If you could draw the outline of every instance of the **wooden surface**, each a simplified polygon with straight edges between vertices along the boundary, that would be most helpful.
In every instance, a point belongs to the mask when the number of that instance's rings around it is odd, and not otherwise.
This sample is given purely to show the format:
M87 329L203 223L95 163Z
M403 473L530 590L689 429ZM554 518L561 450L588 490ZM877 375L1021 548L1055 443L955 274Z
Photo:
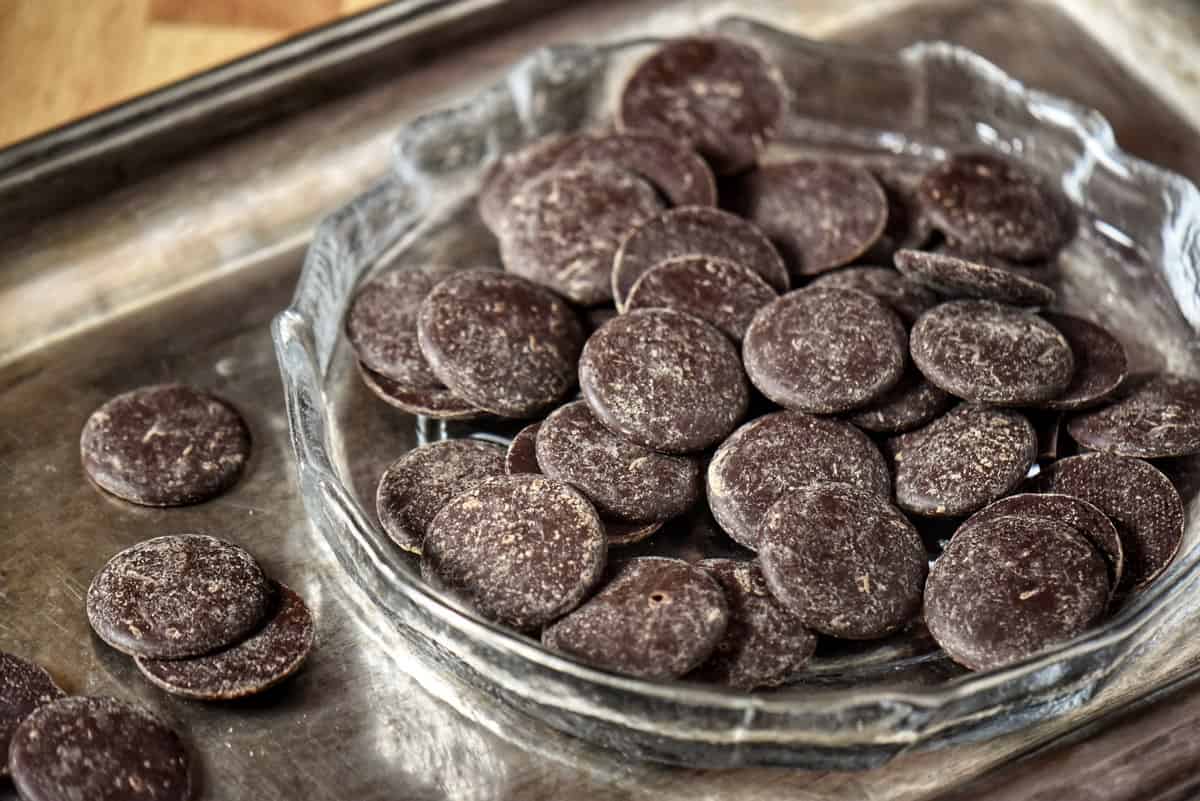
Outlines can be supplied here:
M381 4L384 0L0 0L0 147L261 48L303 30Z

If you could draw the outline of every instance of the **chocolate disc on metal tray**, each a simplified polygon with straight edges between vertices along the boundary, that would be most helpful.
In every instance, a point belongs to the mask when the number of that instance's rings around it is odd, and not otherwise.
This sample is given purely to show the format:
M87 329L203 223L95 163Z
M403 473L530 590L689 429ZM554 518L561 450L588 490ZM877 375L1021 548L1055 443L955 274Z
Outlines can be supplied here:
M1051 288L1031 279L969 259L944 253L901 249L895 253L894 260L897 269L909 279L927 286L948 297L981 299L1022 306L1047 306L1055 301L1055 293Z
M924 312L941 302L938 296L931 290L906 278L901 273L891 268L870 266L853 266L820 275L810 283L810 287L834 287L860 290L878 298L890 308L909 326Z
M66 695L62 689L58 687L48 673L40 666L11 654L0 652L0 754L7 755L14 732L23 720L38 707L51 702ZM0 761L0 777L8 774L7 759Z
M919 613L927 568L927 554L918 532L900 511L876 494L838 483L812 485L782 496L764 515L758 546L762 571L772 595L817 632L848 639L876 639L897 630Z
M622 130L646 130L667 138L688 143L706 159L716 173L723 175L736 173L753 165L765 144L773 134L783 109L783 96L774 73L753 47L720 37L691 37L671 40L640 64L629 78L622 91L617 112L618 123Z
M677 137L666 137L646 131L627 131L622 133L587 133L575 135L559 157L557 166L594 163L611 165L634 173L650 183L674 206L716 206L717 192L714 177L704 159Z
M1098 404L1115 393L1127 376L1127 358L1123 345L1107 330L1086 320L1066 314L1043 312L1042 316L1064 335L1070 346L1074 357L1075 371L1069 386L1062 394L1044 403L1047 408L1058 410L1077 410Z
M485 412L456 395L444 386L422 389L410 389L371 370L359 361L357 370L365 386L376 396L388 404L408 414L444 420L463 420L474 419L484 416Z
M469 439L453 439L430 443L411 450L390 464L381 477L376 494L376 508L381 525L390 538L403 549L419 554L428 526L441 509L451 498L486 478L505 474L505 449L497 444Z
M372 371L413 390L438 388L443 386L429 366L419 347L417 335L417 316L420 303L437 281L437 277L418 269L397 269L368 281L357 292L346 315L346 331L348 339L360 362Z
M627 296L639 278L654 266L673 258L691 256L727 259L753 271L776 291L788 290L790 279L781 257L766 237L751 223L731 213L710 207L692 206L671 209L643 223L626 236L615 256L612 271L613 294L619 308L623 308Z
M757 549L763 515L780 497L812 484L842 482L887 499L891 494L891 479L884 458L870 439L855 427L842 421L815 417L799 412L784 411L766 415L742 426L719 447L709 465L707 476L707 497L714 517L733 540L752 549Z
M978 402L1007 405L1036 404L1055 398L1067 389L1074 373L1074 358L1068 341L1054 326L1031 312L989 301L959 300L942 304L926 312L914 325L910 334L911 357L923 375L932 383L958 397Z
M519 431L513 438L509 444L505 458L505 473L510 474L540 474L541 470L537 461L536 450L536 438L542 422L538 422L529 425Z
M657 557L639 557L615 565L610 580L593 598L543 632L543 644L600 668L643 678L666 679L681 676L705 662L725 632L729 617L728 603L719 584L706 570L679 560Z
M1200 451L1200 381L1179 375L1161 374L1139 384L1130 392L1109 405L1073 417L1067 425L1073 439L1085 448L1144 458L1156 458L1189 455Z
M898 433L919 427L929 422L948 409L953 401L951 396L925 380L917 370L910 366L904 373L899 383L872 404L848 415L847 420L859 427L870 432Z
M836 413L865 406L879 399L899 381L904 370L908 343L901 321L880 299L856 290L820 287L795 290L758 311L745 336L743 351L746 371L754 385L766 396L785 408L821 414Z
M513 152L504 155L491 166L483 178L478 200L478 208L482 220L493 233L499 234L504 229L509 202L522 186L553 167L561 154L572 142L572 138L559 135L550 135L536 140Z
M706 256L676 257L660 263L641 276L630 291L625 303L626 311L641 308L671 308L691 314L714 325L732 339L740 342L755 313L761 308L777 298L776 291L754 272L732 261Z

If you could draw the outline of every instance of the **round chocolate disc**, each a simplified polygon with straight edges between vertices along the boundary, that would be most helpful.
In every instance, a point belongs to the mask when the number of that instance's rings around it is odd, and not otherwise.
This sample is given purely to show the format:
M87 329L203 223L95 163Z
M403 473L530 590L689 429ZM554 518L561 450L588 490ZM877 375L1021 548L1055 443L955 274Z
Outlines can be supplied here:
M308 656L313 644L314 630L312 615L303 600L290 588L274 583L275 599L273 611L264 626L247 639L230 648L206 656L177 660L135 659L138 668L151 682L169 693L183 697L209 701L238 699L262 692L278 684L298 671Z
M783 110L783 96L774 72L753 47L721 37L678 38L665 44L638 66L623 88L617 110L618 124L622 130L646 130L675 141L685 142L699 152L719 175L733 174L752 166L773 132Z
M369 281L358 290L346 314L346 334L360 362L369 369L412 390L443 388L442 384L433 373L419 347L417 335L417 316L420 303L436 283L436 278L425 271L417 269L396 269Z
M573 302L586 306L612 301L611 268L619 244L634 227L657 214L663 206L651 185L632 173L609 166L592 164L548 171L522 186L510 201L500 239L501 258L508 271L550 287Z
M66 694L55 683L48 673L40 666L11 654L0 652L0 754L8 755L10 743L17 728L24 719L37 708L62 697ZM0 777L8 774L7 760L1 760L0 765Z
M754 385L768 398L786 408L820 414L837 413L869 405L895 386L904 372L908 343L901 321L881 300L857 290L819 287L792 291L757 312L745 336L743 351L746 371Z
M1025 477L1036 459L1038 447L1036 434L1028 419L1016 412L974 405L961 405L918 431L914 441L895 455L896 468L895 491L898 505L907 511L932 517L963 516L976 511L1013 490Z
M1048 466L1032 483L1035 489L1070 495L1092 504L1111 519L1120 534L1125 560L1123 580L1119 592L1123 594L1146 587L1165 570L1178 552L1184 536L1185 516L1183 504L1177 491L1166 476L1152 465L1139 459L1104 453L1089 453L1060 460Z
M87 593L86 610L90 624L99 637L119 651L132 656L173 659L212 653L243 639L265 620L271 605L271 586L255 559L243 548L205 534L165 535L144 541L117 553L92 580Z
M478 198L478 209L483 222L493 233L500 234L505 226L510 199L527 183L555 166L559 156L574 142L570 136L550 135L538 139L513 152L504 155L492 164L484 176Z
M1063 334L1070 346L1074 357L1075 371L1069 386L1062 394L1042 404L1047 408L1066 411L1080 409L1096 405L1116 392L1127 375L1127 357L1123 345L1107 330L1086 320L1066 314L1043 312L1042 316Z
M1055 199L1035 176L1013 162L987 154L966 154L953 157L934 167L923 178L919 190L925 212L936 227L974 251L994 254L1021 262L1052 256L1067 238L1067 231Z
M823 274L811 282L810 287L834 287L860 290L878 298L894 311L907 325L911 325L920 315L940 302L938 296L931 290L906 278L896 270L884 267L866 266L853 266Z
M589 407L600 422L623 438L642 446L669 453L686 453L702 450L720 441L737 426L748 408L749 390L736 348L718 329L691 315L668 309L643 309L614 318L587 341L579 365L579 383Z
M239 412L223 400L204 392L178 383L144 387L116 396L96 410L88 419L82 431L80 446L83 467L88 476L102 489L125 500L148 506L178 506L206 501L232 487L244 470L251 448L250 434Z
M753 271L776 291L787 291L790 279L782 259L768 239L752 224L738 216L715 208L692 206L669 210L643 223L626 236L615 255L612 272L613 294L619 308L623 308L628 294L641 276L655 266L670 259L687 256L696 256L726 259Z
M711 655L725 631L729 616L728 603L719 584L706 570L679 560L657 557L639 557L615 565L611 580L590 600L543 632L542 641L547 647L575 657L591 665L627 675L655 679L678 678L701 664Z
M26 801L63 801L70 799L93 801L188 801L192 798L191 775L187 750L176 733L161 720L144 710L112 698L68 697L38 708L15 732L8 760L18 794Z
M440 282L423 301L417 325L421 347L435 373L453 393L479 408L506 417L530 417L560 400L574 384L576 365L583 337L578 319L568 305L550 291L518 276L495 272L474 271L457 274Z
M581 164L608 164L634 173L650 183L674 206L716 206L717 193L714 175L702 157L675 136L669 138L643 130L618 133L586 133L574 135L558 159L558 166Z
M450 439L427 444L409 451L389 465L381 477L376 494L376 508L381 525L390 538L404 550L419 554L429 525L440 510L451 498L486 478L505 474L505 449L498 444L470 439Z
M712 656L688 677L693 679L721 684L743 690L774 686L784 683L808 662L816 648L817 638L796 615L772 596L758 566L752 562L729 559L705 559L697 564L715 578L724 591L729 607L729 623Z
M536 450L536 438L542 422L536 422L521 429L511 440L506 453L505 462L505 473L510 474L541 474L541 469L537 461Z
M932 383L955 396L977 402L1012 405L1041 403L1061 395L1070 384L1074 371L1074 358L1066 338L1052 325L1031 312L989 301L961 300L942 304L926 312L915 324L910 334L911 357L925 377Z
M885 433L898 433L911 430L926 424L942 413L951 405L952 397L927 381L915 368L909 367L904 373L899 383L871 405L850 414L846 419L866 431Z
M779 249L795 282L849 263L864 254L881 237L887 218L887 200L883 190L872 174L863 168L837 162L800 160L763 166L739 180L735 192L734 209L758 226Z
M1143 458L1156 458L1188 455L1200 452L1200 381L1175 374L1161 374L1141 384L1112 404L1073 417L1066 426L1073 439L1085 448Z
M627 523L616 521L602 520L605 530L606 538L609 546L626 546L643 542L662 528L664 521L657 521L649 523Z
M928 558L919 534L903 514L877 495L839 482L809 486L780 497L765 514L759 539L759 562L771 594L799 617L807 626L821 633L847 639L876 639L899 629L920 611Z
M376 396L389 405L411 415L444 420L466 420L480 418L485 412L462 399L443 386L412 390L386 377L374 372L359 362L358 371L365 386Z
M925 620L935 640L953 660L975 671L1006 666L1083 632L1103 616L1109 599L1108 571L1100 552L1068 523L1044 517L1001 516L960 528L930 570L925 592Z
M488 478L454 497L443 507L429 527L423 544L422 575L428 580L468 600L485 618L525 631L537 630L575 607L601 579L606 561L606 540L603 526L592 504L581 494L564 483L541 476L516 475Z
M887 220L883 233L867 254L868 260L890 262L895 251L901 248L920 248L929 242L932 234L932 227L923 212L918 192L918 188L922 175L913 164L898 163L892 164L871 164L869 169L884 191L887 202Z
M648 523L662 521L684 513L696 502L702 491L699 461L695 457L671 456L625 441L611 432L595 418L584 401L576 401L559 408L542 423L536 439L537 462L544 474L569 484L588 497L604 520L631 523Z
M800 412L785 411L766 415L742 426L719 447L709 465L707 476L707 497L714 517L731 538L748 548L757 549L762 520L768 508L781 497L813 484L832 482L843 482L886 499L891 495L891 479L884 458L871 440L854 426L841 421L814 417Z
M662 262L641 276L630 291L625 303L625 309L630 311L640 308L670 308L689 313L714 325L732 339L740 342L757 310L778 298L776 291L754 272L732 261L706 256L683 256Z
M897 269L911 280L929 287L948 297L982 299L1022 306L1047 306L1055 301L1055 293L1050 287L1012 272L1000 269L966 258L945 253L901 249L895 253L894 260Z

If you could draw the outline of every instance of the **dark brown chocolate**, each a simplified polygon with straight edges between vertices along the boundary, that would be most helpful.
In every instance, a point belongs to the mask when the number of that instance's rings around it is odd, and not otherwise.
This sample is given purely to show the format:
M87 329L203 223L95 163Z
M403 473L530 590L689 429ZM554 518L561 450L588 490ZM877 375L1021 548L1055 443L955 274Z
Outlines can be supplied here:
M485 412L459 397L442 385L432 388L412 390L371 370L360 362L357 366L359 375L368 390L389 405L411 415L444 420L469 420L485 416Z
M536 438L542 422L537 422L529 425L520 430L512 439L507 450L505 460L505 473L510 474L540 474L541 470L537 461L536 450Z
M46 670L34 663L8 653L0 652L0 754L7 755L14 733L23 720L37 708L63 697L65 693L59 688ZM0 776L8 776L8 762L0 759Z
M1110 332L1095 323L1066 314L1043 312L1042 316L1064 335L1073 353L1075 369L1071 382L1063 393L1043 404L1046 408L1063 411L1078 410L1099 404L1116 392L1126 378L1128 366L1124 347Z
M926 286L948 297L990 300L1020 306L1048 306L1056 300L1054 290L1041 283L1010 271L996 268L968 258L943 253L901 249L895 253L894 262L898 270L909 279Z
M431 369L420 349L417 336L417 317L420 304L439 278L421 269L396 269L366 282L358 289L346 315L346 335L361 364L373 371L411 390L426 390L442 388L441 383Z
M741 341L755 313L778 297L774 289L754 272L732 261L706 256L685 256L670 259L660 263L641 276L630 291L624 306L630 311L640 308L671 308L694 315L712 324L735 341Z
M1161 374L1138 384L1114 402L1101 408L1074 416L1066 426L1073 439L1085 448L1141 458L1157 458L1188 455L1200 452L1200 381L1180 375Z
M923 313L940 302L938 296L931 290L908 279L892 268L871 266L851 266L818 276L809 286L814 287L834 287L859 290L879 298L909 326Z
M926 424L948 409L952 402L952 396L926 381L916 369L909 365L901 378L900 382L872 404L848 415L847 420L864 430L881 433L899 433L917 428Z

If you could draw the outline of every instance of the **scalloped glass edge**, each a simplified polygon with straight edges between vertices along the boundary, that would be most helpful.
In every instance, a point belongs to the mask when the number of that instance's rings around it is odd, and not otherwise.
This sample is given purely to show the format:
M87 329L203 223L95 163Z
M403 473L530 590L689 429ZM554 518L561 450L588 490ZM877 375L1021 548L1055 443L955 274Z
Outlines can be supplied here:
M567 98L598 89L595 79L610 56L656 43L658 38L639 38L598 46L557 46L536 51L514 67L505 80L458 107L430 113L406 125L396 140L396 170L320 224L309 249L292 304L273 321L272 333L283 380L289 424L303 499L310 517L348 573L391 620L433 645L448 666L474 687L567 732L640 758L698 766L785 765L818 769L854 769L875 766L901 752L982 740L1049 720L1084 707L1170 619L1185 611L1200 582L1200 545L1182 552L1165 575L1104 626L1003 670L967 675L933 688L898 691L863 688L823 694L819 700L785 699L678 683L649 682L602 672L541 648L535 642L494 625L424 584L410 566L399 560L334 466L324 387L347 302L359 278L398 244L420 235L435 195L465 197L470 186L458 186L462 164L483 162L523 141L579 122L585 98L562 113L528 88ZM1073 174L1103 169L1148 188L1162 206L1159 264L1182 313L1194 328L1200 326L1200 194L1190 181L1120 151L1107 121L1095 110L1025 87L976 54L948 43L921 43L886 57L804 39L736 16L714 24L721 33L765 41L834 63L847 59L897 60L915 76L948 69L957 78L983 85L997 115L1019 110L1073 147ZM490 131L484 146L452 140L456 131ZM1170 680L1162 676L1145 693Z

